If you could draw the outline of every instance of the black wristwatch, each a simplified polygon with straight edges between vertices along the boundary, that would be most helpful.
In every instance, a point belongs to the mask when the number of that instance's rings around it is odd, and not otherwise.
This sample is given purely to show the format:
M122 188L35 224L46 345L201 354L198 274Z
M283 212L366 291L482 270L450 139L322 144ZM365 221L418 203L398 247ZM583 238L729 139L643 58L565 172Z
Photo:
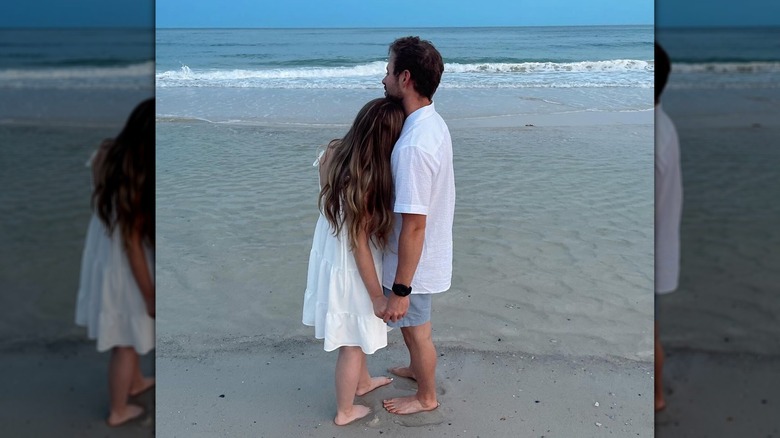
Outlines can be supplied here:
M412 290L412 287L403 285L402 284L394 283L392 287L392 292L396 295L401 297L405 297L411 294Z

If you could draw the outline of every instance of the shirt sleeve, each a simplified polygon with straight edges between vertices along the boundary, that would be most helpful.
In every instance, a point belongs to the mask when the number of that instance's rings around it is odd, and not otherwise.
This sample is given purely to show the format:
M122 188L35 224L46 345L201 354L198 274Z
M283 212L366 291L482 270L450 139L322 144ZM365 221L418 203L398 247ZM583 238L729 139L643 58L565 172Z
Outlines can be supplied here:
M394 213L400 213L428 215L431 198L431 190L436 168L436 164L434 158L420 148L411 146L402 148L398 151L393 164L393 171L395 195Z

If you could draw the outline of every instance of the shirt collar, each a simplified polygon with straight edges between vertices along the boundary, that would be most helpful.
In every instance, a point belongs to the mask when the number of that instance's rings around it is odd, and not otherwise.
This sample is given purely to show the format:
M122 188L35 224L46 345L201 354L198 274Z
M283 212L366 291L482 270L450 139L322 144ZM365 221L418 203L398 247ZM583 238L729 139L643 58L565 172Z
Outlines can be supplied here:
M416 110L407 117L405 124L411 124L428 117L435 112L435 108L432 100L430 104L422 107Z

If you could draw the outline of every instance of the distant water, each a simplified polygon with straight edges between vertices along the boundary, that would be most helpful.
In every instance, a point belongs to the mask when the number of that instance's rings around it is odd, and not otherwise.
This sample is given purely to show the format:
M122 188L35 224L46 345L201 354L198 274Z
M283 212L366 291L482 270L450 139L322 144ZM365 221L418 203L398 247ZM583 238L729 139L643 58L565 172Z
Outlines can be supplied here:
M694 89L699 88L719 89L726 88L773 88L780 87L778 79L780 72L780 28L658 28L657 37L672 59L674 73L670 82L670 87Z
M86 338L73 322L82 248L90 214L91 174L85 163L103 139L117 135L130 112L140 101L154 94L153 62L154 58L153 33L150 29L0 29L0 345L24 340L49 342L64 337Z
M652 87L652 49L648 35L652 35L652 26L631 27L595 27L383 29L256 29L232 30L157 30L157 87L310 88L376 89L385 71L388 44L402 35L419 35L432 41L444 55L446 79L441 88L613 87Z
M389 44L399 36L416 35L433 42L444 58L445 70L436 98L448 117L503 117L521 114L558 114L607 111L651 111L653 78L653 26L612 26L605 27L441 28L402 29L158 29L156 33L157 61L155 69L158 101L158 116L166 120L196 119L223 123L332 125L349 123L357 109L368 100L381 95ZM468 98L470 105L458 104Z
M154 63L154 52L151 39L153 33L144 29L120 29L116 30L98 29L12 29L0 29L0 89L15 88L39 88L78 89L91 88L136 89L153 87L150 77Z
M153 32L149 29L0 29L0 96L2 100L0 107L0 123L36 123L82 125L86 123L112 125L129 113L128 107L154 94L154 47Z

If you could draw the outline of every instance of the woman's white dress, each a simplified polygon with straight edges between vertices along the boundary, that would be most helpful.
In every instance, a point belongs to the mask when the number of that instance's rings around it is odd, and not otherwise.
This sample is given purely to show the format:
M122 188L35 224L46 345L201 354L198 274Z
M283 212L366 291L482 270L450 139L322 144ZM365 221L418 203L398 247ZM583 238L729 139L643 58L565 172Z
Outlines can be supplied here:
M371 354L387 345L387 325L373 313L373 305L358 270L353 253L349 249L346 226L342 230L338 237L334 236L332 227L324 216L320 214L316 225L309 259L307 281L303 306L303 325L314 326L316 339L324 339L324 351L331 351L343 346L359 346L365 354ZM372 242L371 249L378 280L382 278L382 252Z
M111 235L97 215L93 212L88 228L82 259L81 271L76 308L76 324L87 328L88 338L97 340L97 350L102 352L118 346L133 347L140 355L148 352L155 347L155 320L148 315L143 297L131 270L119 227L116 227ZM147 266L154 279L154 253L151 248L144 246Z
M88 338L97 340L97 351L105 351L117 346L134 347L139 354L145 354L155 347L155 320L148 315L142 294L133 275L118 225L111 236L107 234L107 229L94 212L89 225L82 258L81 275L76 310L76 323L87 328ZM149 272L154 273L154 255L150 248L145 248L146 256Z

